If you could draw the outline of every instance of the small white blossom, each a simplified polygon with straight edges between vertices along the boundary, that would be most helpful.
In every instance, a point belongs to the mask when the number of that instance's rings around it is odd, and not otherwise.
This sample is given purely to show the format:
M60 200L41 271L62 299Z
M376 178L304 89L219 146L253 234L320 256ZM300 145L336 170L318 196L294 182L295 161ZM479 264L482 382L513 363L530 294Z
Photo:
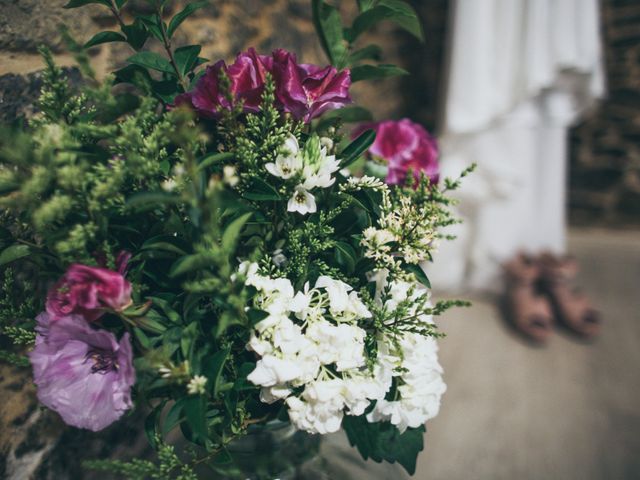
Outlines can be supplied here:
M283 146L280 154L278 154L274 163L268 163L264 166L270 174L283 179L288 179L294 176L302 169L303 161L301 156L298 142L295 136L289 135Z
M314 213L317 211L317 207L314 196L307 191L303 186L297 186L294 194L288 202L287 210L290 212L297 212L303 215L310 213Z
M223 169L223 179L225 183L232 187L236 186L239 182L240 179L237 175L235 166L227 165Z
M194 395L200 395L205 393L205 389L207 382L207 378L201 375L197 375L192 377L187 386L187 390L189 394Z

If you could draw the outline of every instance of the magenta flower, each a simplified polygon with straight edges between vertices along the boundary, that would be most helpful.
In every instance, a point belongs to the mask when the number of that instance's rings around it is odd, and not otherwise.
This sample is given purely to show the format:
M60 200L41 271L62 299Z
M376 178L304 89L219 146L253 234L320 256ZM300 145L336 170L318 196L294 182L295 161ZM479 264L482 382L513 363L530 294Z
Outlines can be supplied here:
M75 314L81 315L88 321L95 321L108 310L121 311L127 308L131 303L131 285L120 272L126 270L126 261L119 261L118 272L104 268L75 264L71 265L65 274L48 293L46 304L46 309L53 319ZM127 254L123 254L120 260L126 259Z
M412 171L417 183L423 173L433 183L437 183L439 178L438 147L435 138L430 135L424 127L407 119L396 121L385 121L375 124L363 125L358 129L359 133L366 129L374 129L376 133L376 138L369 151L372 155L384 159L388 166L388 172L385 180L387 184L394 185L404 184L408 171Z
M38 323L35 347L29 355L33 370L38 399L44 405L60 414L65 423L75 427L97 431L106 427L120 418L124 412L132 407L131 388L135 382L135 372L132 365L132 352L128 333L124 334L119 343L113 333L92 328L81 316L75 315L62 317L55 320L44 311L37 318Z
M341 108L352 101L349 94L351 79L349 70L337 71L335 67L330 66L322 67L310 64L297 64L295 54L280 49L273 52L273 74L276 85L276 94L285 112L289 112L297 119L301 119L306 123L330 110Z
M243 108L245 112L258 112L259 110L264 89L267 73L271 72L273 61L271 57L257 54L255 49L251 48L246 52L239 53L234 63L228 68L227 73L231 81L231 92L237 100L243 100Z
M348 70L339 72L332 66L322 67L309 64L298 64L295 55L284 50L277 50L270 56L260 55L251 48L237 56L233 64L227 67L224 62L220 61L207 69L204 75L198 81L194 90L180 95L175 100L174 104L191 106L201 117L218 118L224 109L231 109L231 104L220 92L220 75L224 72L230 79L230 91L235 101L242 101L244 112L255 112L259 111L267 74L272 74L275 83L278 108L307 123L329 110L339 108L351 102L349 94L350 74Z
M215 64L207 68L204 74L198 81L194 90L177 96L174 102L174 106L186 105L192 108L198 115L208 118L215 118L219 116L222 109L230 109L229 102L224 98L219 89L219 80L221 72L226 72L227 68L224 61L220 61Z

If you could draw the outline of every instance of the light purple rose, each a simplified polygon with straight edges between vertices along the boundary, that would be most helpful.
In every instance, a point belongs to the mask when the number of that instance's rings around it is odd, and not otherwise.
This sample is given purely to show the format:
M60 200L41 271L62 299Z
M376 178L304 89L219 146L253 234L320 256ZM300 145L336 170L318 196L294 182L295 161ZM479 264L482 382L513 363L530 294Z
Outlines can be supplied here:
M119 343L113 333L92 328L81 316L76 315L61 317L54 321L48 313L44 312L37 317L38 326L35 347L29 355L33 370L38 399L44 405L60 414L65 423L75 427L98 431L119 419L123 413L132 407L131 388L135 382L135 372L132 365L132 353L129 334L125 333Z
M313 64L298 64L295 54L280 49L273 52L273 74L276 85L276 94L285 112L289 112L297 119L302 120L306 123L328 111L340 108L352 102L349 92L351 81L349 69L338 72L336 68L332 66L321 67Z
M81 315L89 322L96 320L104 314L106 310L121 311L125 309L132 303L131 294L131 284L124 278L123 274L126 268L126 261L121 261L118 266L119 272L99 267L92 267L80 264L72 264L65 274L48 293L46 304L46 309L53 319L75 314ZM120 255L126 259L128 254Z
M398 121L385 121L374 124L364 125L359 128L358 133L371 128L376 131L376 138L369 151L372 155L384 159L388 166L388 172L385 180L387 184L394 185L404 184L409 170L413 172L417 184L422 174L429 178L432 183L437 183L439 178L438 147L435 138L429 134L423 126L408 119L403 119Z
M222 60L207 68L206 72L198 81L194 90L177 96L173 105L186 105L192 108L201 116L208 118L219 118L223 110L233 107L228 99L223 96L220 90L220 76L225 73L230 79L230 91L234 101L242 101L244 112L259 112L267 74L272 74L275 83L278 108L307 123L329 110L339 108L351 102L349 91L351 83L349 70L339 72L332 66L322 67L310 64L298 64L295 55L284 50L275 50L271 56L259 55L252 47L247 52L239 53L233 64L227 67Z

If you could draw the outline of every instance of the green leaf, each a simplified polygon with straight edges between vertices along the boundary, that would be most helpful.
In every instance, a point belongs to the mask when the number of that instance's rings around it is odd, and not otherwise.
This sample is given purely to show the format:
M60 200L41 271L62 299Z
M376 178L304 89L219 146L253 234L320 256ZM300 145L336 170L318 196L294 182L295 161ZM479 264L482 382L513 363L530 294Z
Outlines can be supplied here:
M409 72L401 68L394 65L362 65L351 68L351 78L352 82L356 82L364 80L378 79L383 78L402 75L408 75Z
M366 11L374 6L376 0L358 0L358 4L360 12Z
M175 72L170 62L166 58L159 54L154 52L145 51L143 52L139 52L126 59L129 63L154 70L173 75L175 75Z
M200 395L187 397L184 399L183 410L186 416L187 423L193 432L196 438L202 441L206 440L208 436L208 432L206 418L206 408L205 398Z
M76 8L91 4L99 4L104 5L108 7L110 4L109 0L70 0L67 4L62 7L66 9Z
M222 235L222 239L221 241L223 250L230 253L234 252L242 229L253 214L253 211L242 215L231 222L226 228Z
M353 123L368 122L373 120L372 113L367 109L357 106L350 106L328 112L324 114L320 123L323 125L332 123L334 120L339 119L345 123Z
M341 167L343 168L348 166L354 162L372 145L375 140L376 134L374 130L366 130L347 146L341 153L342 158Z
M155 312L151 311L145 316L141 317L137 317L132 320L137 326L143 330L148 331L152 333L159 334L164 333L168 328L159 321L152 318L153 314L160 316Z
M171 267L169 271L169 277L173 278L194 270L208 266L214 263L210 255L202 253L198 253L196 254L188 255L177 260Z
M158 241L159 242L149 243L145 242L145 243L141 248L141 250L159 250L167 252L171 252L183 256L187 254L184 250L177 246L172 243L168 242Z
M347 32L346 37L350 43L354 42L359 36L370 29L376 24L384 20L389 20L395 23L423 42L424 36L421 24L415 11L409 4L401 0L382 0L374 7L368 9L356 17L352 26Z
M336 260L338 264L344 267L349 274L353 273L355 269L356 262L357 256L355 251L352 246L345 242L340 242L336 242L335 248Z
M162 43L164 41L163 32L163 25L161 17L157 14L153 14L149 15L137 15L136 20L140 20L152 36Z
M30 247L26 245L16 244L3 250L0 256L0 266L14 261L27 256L31 253Z
M174 16L171 20L167 29L167 34L170 39L175 32L178 27L192 14L197 10L205 6L210 2L207 1L200 1L198 2L190 3L181 11Z
M261 179L256 177L253 180L248 190L244 193L243 197L250 200L259 201L277 201L281 198L276 189Z
M148 31L140 19L136 19L133 24L125 26L121 28L122 32L125 34L127 41L131 46L136 51L141 49L144 45L149 36L149 32Z
M402 268L409 273L413 273L418 281L428 288L431 288L431 284L429 279L424 271L420 265L410 264L404 264Z
M229 160L234 158L234 154L231 152L223 152L221 153L217 153L208 155L202 158L199 162L198 167L198 171L201 171L212 165Z
M159 429L159 421L160 415L167 401L163 401L157 406L152 410L145 420L144 429L149 443L154 450L157 450L158 447L157 436Z
M201 50L201 45L191 45L187 46L181 47L175 50L174 55L175 61L178 69L183 76L193 69L195 65Z
M312 12L314 25L324 51L332 64L338 68L344 68L348 52L347 45L343 37L343 31L342 20L338 9L322 0L312 0Z
M410 428L401 434L396 427L388 423L379 422L375 423L369 423L364 416L345 416L342 425L352 446L356 446L364 459L370 458L377 462L387 461L391 463L397 462L403 466L411 476L415 473L417 456L424 447L424 426L415 429Z
M380 60L382 54L382 50L380 46L372 44L354 52L350 55L349 60L352 65L358 62L365 60Z
M128 40L121 34L116 32L110 31L103 31L105 32L100 32L92 37L91 39L84 44L83 48L86 49L100 44L114 42L125 42Z
M205 365L204 375L208 378L210 391L211 391L214 398L218 396L220 390L222 374L224 367L230 353L230 349L227 348L219 351L205 361Z
M183 408L185 401L189 397L183 397L174 403L168 412L163 422L162 431L164 437L179 423L184 419L183 412Z
M157 207L161 205L170 204L175 204L180 202L180 197L176 195L166 192L141 192L133 195L126 200L125 204L125 208L130 209L149 209Z

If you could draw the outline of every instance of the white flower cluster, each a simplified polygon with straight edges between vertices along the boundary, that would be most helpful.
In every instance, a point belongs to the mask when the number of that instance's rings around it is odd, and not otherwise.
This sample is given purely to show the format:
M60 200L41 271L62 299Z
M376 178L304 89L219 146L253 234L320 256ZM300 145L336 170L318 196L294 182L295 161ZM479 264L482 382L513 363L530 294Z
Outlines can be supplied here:
M443 371L437 356L438 347L435 339L415 333L407 332L393 339L383 336L378 339L378 360L382 370L391 371L398 386L393 400L383 399L377 402L374 409L367 417L370 422L389 421L403 433L408 427L416 428L438 414L442 394L446 391L446 386L442 378ZM394 312L400 304L410 301L412 305L407 314L416 316L415 323L433 323L432 316L424 314L416 306L422 303L426 306L431 305L424 297L429 295L428 290L420 284L396 280L386 285L387 272L381 271L371 279L377 282L377 298L379 302L384 289L386 296L383 308L388 312Z
M284 180L293 179L299 180L293 195L289 200L287 208L289 212L297 212L303 215L316 212L317 208L315 198L311 192L315 188L327 188L334 183L336 179L331 175L340 169L340 161L333 155L328 155L331 139L320 139L314 136L309 139L310 148L300 149L296 136L290 135L273 163L267 163L265 167L269 173Z
M268 316L257 324L247 347L260 356L255 369L248 375L248 380L261 387L261 400L267 403L285 400L290 419L297 428L313 433L329 433L339 430L344 415L362 415L373 400L377 401L375 408L367 417L370 422L388 420L403 431L408 427L416 427L436 414L444 387L437 358L435 340L408 333L399 341L383 336L378 340L378 356L373 369L366 368L365 332L357 323L371 317L371 313L349 285L326 276L320 276L313 288L306 284L304 290L296 293L289 280L280 278L275 279L258 274L258 265L245 262L240 267L240 272L257 291L255 307L266 312ZM384 303L388 308L416 293L409 284L391 285L391 298ZM395 378L398 386L393 400L385 400Z

